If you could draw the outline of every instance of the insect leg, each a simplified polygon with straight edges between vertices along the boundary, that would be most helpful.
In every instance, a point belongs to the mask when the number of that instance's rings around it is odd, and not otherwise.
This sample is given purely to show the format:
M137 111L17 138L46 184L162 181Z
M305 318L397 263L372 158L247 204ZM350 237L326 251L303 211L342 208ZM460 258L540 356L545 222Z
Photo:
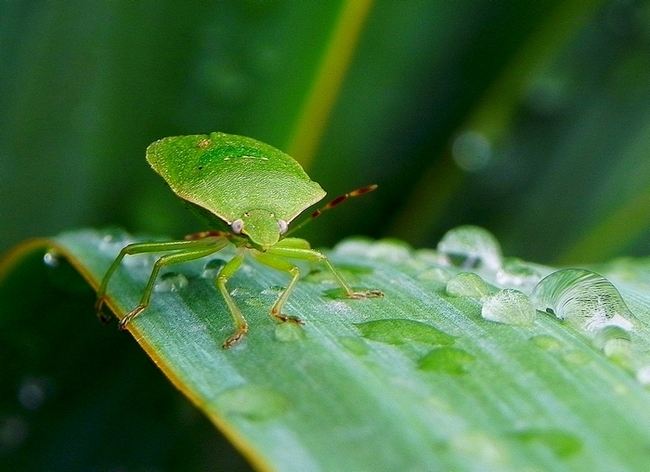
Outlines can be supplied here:
M124 329L129 322L145 310L149 304L152 292L159 273L162 268L167 266L199 259L214 253L218 251L227 245L227 239L222 242L214 242L209 246L202 244L197 247L186 248L181 251L162 256L156 261L144 290L139 304L133 310L128 313L120 320L118 325L120 329Z
M359 299L363 298L382 297L383 293L378 290L355 291L345 280L339 271L334 267L326 256L317 250L311 249L308 242L302 239L296 238L285 238L272 247L267 250L266 254L272 254L284 257L324 263L330 271L338 284L343 290L348 298L352 298Z
M207 238L200 241L175 241L134 243L124 247L109 267L101 282L97 295L97 300L95 305L95 309L100 319L107 322L110 318L101 311L106 300L106 292L110 279L119 266L125 256L130 255L183 250L189 248L213 246L215 252L227 245L227 239L222 243L216 238Z
M299 324L304 324L299 318L292 316L286 315L282 313L283 307L298 281L300 273L298 267L279 257L268 253L253 252L254 258L261 263L277 270L288 273L292 277L288 285L280 295L272 307L270 314L272 317L281 322L285 322L290 321Z
M236 331L222 344L222 348L229 348L244 336L248 329L248 325L244 317L229 293L226 287L226 283L234 274L242 264L244 257L244 252L240 249L234 257L222 267L217 277L216 284L222 295L233 317L236 327Z

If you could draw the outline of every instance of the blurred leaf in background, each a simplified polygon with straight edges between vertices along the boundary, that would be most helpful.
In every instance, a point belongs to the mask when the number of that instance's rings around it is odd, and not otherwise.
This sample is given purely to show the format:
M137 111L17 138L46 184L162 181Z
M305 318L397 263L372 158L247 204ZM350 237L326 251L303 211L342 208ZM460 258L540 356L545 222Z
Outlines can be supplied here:
M468 0L449 2L375 0L371 1L290 2L281 0L201 1L71 1L65 3L17 0L0 2L0 253L27 237L50 235L77 226L122 225L130 231L174 235L202 229L143 160L146 145L163 136L221 131L248 135L294 153L332 197L362 185L379 183L378 193L340 208L303 232L316 245L330 245L352 233L399 236L418 247L433 246L447 229L465 223L482 225L497 235L507 253L539 262L581 263L602 261L619 254L646 255L650 244L650 2L638 0L539 2ZM312 132L310 146L299 146L306 133ZM89 316L75 309L75 320Z

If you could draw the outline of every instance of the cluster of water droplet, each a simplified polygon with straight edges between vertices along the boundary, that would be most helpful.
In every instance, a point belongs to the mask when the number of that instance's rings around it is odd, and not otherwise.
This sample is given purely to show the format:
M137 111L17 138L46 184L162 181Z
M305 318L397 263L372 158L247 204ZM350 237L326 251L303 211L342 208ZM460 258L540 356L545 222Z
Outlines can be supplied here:
M447 264L465 271L448 278L445 291L448 296L473 298L481 303L481 316L487 320L514 325L532 325L538 312L548 313L588 335L594 346L612 361L636 375L637 379L642 385L650 387L650 364L634 346L631 331L638 321L631 311L614 285L602 275L586 269L568 268L555 271L516 259L503 258L500 246L494 236L482 228L474 226L462 226L447 232L438 245L436 263L442 265L440 255L447 258Z

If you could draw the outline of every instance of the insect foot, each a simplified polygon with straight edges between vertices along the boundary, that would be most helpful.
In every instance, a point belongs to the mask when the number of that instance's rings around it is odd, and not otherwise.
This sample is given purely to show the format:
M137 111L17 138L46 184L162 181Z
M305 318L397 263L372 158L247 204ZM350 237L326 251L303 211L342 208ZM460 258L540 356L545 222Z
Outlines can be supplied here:
M280 322L290 322L294 323L298 325L304 325L305 323L300 318L293 316L283 314L279 312L273 311L271 311L271 316Z
M248 324L238 327L237 331L224 341L222 345L222 349L227 349L231 347L240 340L242 339L248 330Z
M126 325L134 318L140 314L146 307L146 305L139 305L134 309L128 313L119 321L118 326L120 330L124 330L126 329Z
M366 290L368 291L352 292L348 294L348 298L358 299L373 298L381 298L385 295L379 290Z
M104 324L109 323L112 319L112 315L108 314L103 311L103 307L106 300L105 297L100 297L96 299L95 307L95 311L99 320Z

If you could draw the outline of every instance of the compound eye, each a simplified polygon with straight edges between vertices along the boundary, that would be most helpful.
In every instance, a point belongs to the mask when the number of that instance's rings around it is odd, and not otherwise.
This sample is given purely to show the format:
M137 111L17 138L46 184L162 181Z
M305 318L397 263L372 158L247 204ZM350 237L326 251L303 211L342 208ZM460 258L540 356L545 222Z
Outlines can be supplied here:
M281 219L278 219L277 222L280 230L280 234L282 234L286 233L288 229L288 225L286 221Z
M232 231L236 234L241 234L242 231L244 226L244 222L242 219L238 219L234 221L233 221L231 225Z

